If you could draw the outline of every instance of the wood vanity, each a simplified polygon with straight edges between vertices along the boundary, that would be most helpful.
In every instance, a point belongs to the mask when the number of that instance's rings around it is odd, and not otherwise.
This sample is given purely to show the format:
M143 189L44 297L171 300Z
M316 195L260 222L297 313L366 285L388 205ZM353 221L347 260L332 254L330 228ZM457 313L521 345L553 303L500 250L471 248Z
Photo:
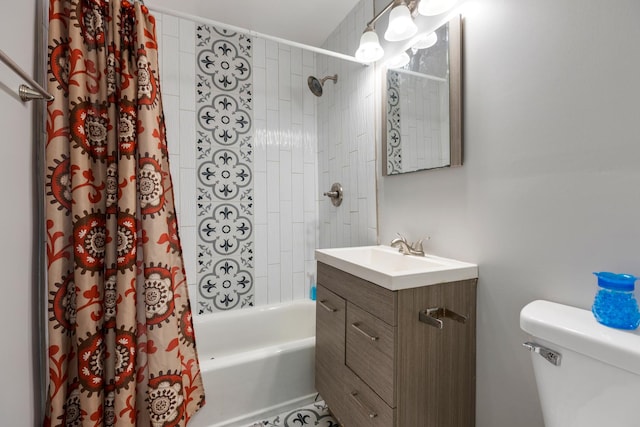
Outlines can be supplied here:
M335 417L346 427L374 426L379 427L472 427L475 423L475 382L476 278L397 290L390 290L322 262L318 262L316 324L316 388ZM432 309L427 316L426 309Z

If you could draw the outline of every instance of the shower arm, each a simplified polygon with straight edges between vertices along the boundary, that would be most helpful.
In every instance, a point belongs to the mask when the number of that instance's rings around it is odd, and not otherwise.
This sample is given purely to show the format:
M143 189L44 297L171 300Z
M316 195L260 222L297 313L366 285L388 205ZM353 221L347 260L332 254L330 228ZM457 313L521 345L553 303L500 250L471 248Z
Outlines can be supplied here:
M331 76L327 76L321 79L320 82L321 86L322 84L323 86L327 79L328 80L333 80L335 84L336 82L337 84L338 76L336 73L335 75Z

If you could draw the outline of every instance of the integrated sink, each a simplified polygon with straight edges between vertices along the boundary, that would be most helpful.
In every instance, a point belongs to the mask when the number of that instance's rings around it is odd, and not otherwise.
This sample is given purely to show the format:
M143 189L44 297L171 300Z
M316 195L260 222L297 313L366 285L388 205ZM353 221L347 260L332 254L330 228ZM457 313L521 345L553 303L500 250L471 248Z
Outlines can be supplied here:
M478 277L477 265L456 260L429 255L421 256L403 255L396 249L386 245L324 249L315 250L316 260L376 284L390 290L397 290L462 280L473 279Z

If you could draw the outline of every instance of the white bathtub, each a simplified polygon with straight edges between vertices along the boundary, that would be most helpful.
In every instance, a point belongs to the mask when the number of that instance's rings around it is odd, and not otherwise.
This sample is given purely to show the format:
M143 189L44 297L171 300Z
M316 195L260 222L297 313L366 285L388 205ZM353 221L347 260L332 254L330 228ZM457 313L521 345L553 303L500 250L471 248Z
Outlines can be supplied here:
M311 403L315 397L314 376L315 330L315 301L303 300L280 304L263 306L193 317L201 369L206 395L206 404L191 420L188 427L231 427L244 426L254 421Z

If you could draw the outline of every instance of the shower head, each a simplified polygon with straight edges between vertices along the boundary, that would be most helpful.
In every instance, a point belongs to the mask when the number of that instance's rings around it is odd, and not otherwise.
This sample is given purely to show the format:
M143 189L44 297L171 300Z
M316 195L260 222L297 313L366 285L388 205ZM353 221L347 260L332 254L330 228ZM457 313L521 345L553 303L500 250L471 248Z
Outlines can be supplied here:
M323 86L326 80L333 80L335 85L338 79L338 74L331 76L327 76L321 79L320 80L313 76L308 76L308 84L309 88L314 95L318 97L322 96L323 92Z

